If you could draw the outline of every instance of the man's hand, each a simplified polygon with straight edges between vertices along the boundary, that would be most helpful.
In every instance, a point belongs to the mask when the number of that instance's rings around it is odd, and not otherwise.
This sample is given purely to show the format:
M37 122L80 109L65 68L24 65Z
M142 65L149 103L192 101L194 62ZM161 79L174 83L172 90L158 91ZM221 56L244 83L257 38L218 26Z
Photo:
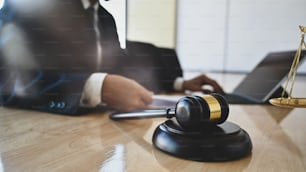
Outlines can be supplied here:
M207 76L202 74L194 78L189 80L185 80L183 83L183 90L198 91L199 91L203 92L207 94L212 93L216 93L225 94L224 91L220 85L214 80L208 77ZM204 87L206 86L210 86L211 88L212 89L208 89Z
M142 109L147 107L147 105L151 104L153 100L152 97L153 93L143 87L135 81L118 75L114 75L108 74L110 75L107 75L103 83L103 88L101 93L102 99L102 101L108 105L110 107L123 111L131 111L139 109Z

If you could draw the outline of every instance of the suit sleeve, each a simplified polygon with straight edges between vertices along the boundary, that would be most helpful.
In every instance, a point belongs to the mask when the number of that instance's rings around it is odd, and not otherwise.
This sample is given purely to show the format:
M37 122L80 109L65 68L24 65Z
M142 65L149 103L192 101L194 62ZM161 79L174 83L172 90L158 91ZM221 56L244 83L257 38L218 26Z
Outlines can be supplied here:
M164 78L162 77L162 81L164 89L171 92L175 91L174 88L174 83L178 76L179 77L183 77L183 74L181 66L177 54L174 49L164 48L158 48L160 52L160 65L162 69L160 76L165 76Z
M154 74L157 75L157 79L156 79L150 83L151 85L157 83L159 87L154 87L156 93L163 92L171 92L175 91L174 88L174 82L177 77L182 77L183 75L181 67L175 50L166 48L160 48L148 43L139 42L127 41L127 54L131 57L130 63L137 61L143 63L137 66L137 67L141 68L145 63L149 63L150 67L146 67L143 71L148 70L153 70Z
M5 71L1 70L1 86L0 90L1 96L0 101L2 105L17 108L23 108L49 112L56 113L74 115L83 113L85 109L81 108L79 105L83 86L90 74L78 73L70 72L72 73L53 71L28 71L30 70L25 71L21 70L9 71L10 70Z

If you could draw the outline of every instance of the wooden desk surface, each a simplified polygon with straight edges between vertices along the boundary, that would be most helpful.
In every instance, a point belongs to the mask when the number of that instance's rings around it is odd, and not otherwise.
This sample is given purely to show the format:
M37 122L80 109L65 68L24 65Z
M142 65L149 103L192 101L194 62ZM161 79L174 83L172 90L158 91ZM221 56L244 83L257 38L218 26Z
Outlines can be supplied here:
M0 172L41 171L78 171L82 172L117 171L137 172L142 171L150 172L185 171L195 172L200 171L215 171L219 172L226 171L265 171L286 172L290 171L299 172L306 171L306 109L299 108L295 109L285 109L272 106L248 105L230 105L230 115L228 121L234 122L247 131L253 141L253 149L251 155L239 160L218 163L198 162L180 159L166 154L154 148L151 141L153 132L157 126L165 120L161 118L157 119L136 120L116 122L110 120L107 113L98 113L75 117L65 116L33 111L0 108Z

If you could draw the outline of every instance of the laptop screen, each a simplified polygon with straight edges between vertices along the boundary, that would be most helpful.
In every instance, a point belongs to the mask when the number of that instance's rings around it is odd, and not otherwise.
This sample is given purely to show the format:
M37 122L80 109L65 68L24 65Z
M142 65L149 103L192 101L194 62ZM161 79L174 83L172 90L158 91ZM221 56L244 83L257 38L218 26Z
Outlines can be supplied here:
M251 97L258 100L267 101L274 92L276 90L277 90L282 83L283 80L287 79L286 77L290 70L296 51L287 51L285 52L274 52L270 53L250 72L234 90L233 93L236 94ZM304 60L306 55L306 51L302 51L300 58L300 63Z

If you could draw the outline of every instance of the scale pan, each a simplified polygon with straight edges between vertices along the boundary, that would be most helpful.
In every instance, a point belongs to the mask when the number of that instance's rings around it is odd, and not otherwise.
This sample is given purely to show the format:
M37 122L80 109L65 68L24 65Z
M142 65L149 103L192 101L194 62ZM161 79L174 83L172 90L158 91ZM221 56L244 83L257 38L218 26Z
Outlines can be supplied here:
M269 100L269 102L273 105L281 107L292 108L306 108L306 98L285 98L282 97L278 98L274 98Z

